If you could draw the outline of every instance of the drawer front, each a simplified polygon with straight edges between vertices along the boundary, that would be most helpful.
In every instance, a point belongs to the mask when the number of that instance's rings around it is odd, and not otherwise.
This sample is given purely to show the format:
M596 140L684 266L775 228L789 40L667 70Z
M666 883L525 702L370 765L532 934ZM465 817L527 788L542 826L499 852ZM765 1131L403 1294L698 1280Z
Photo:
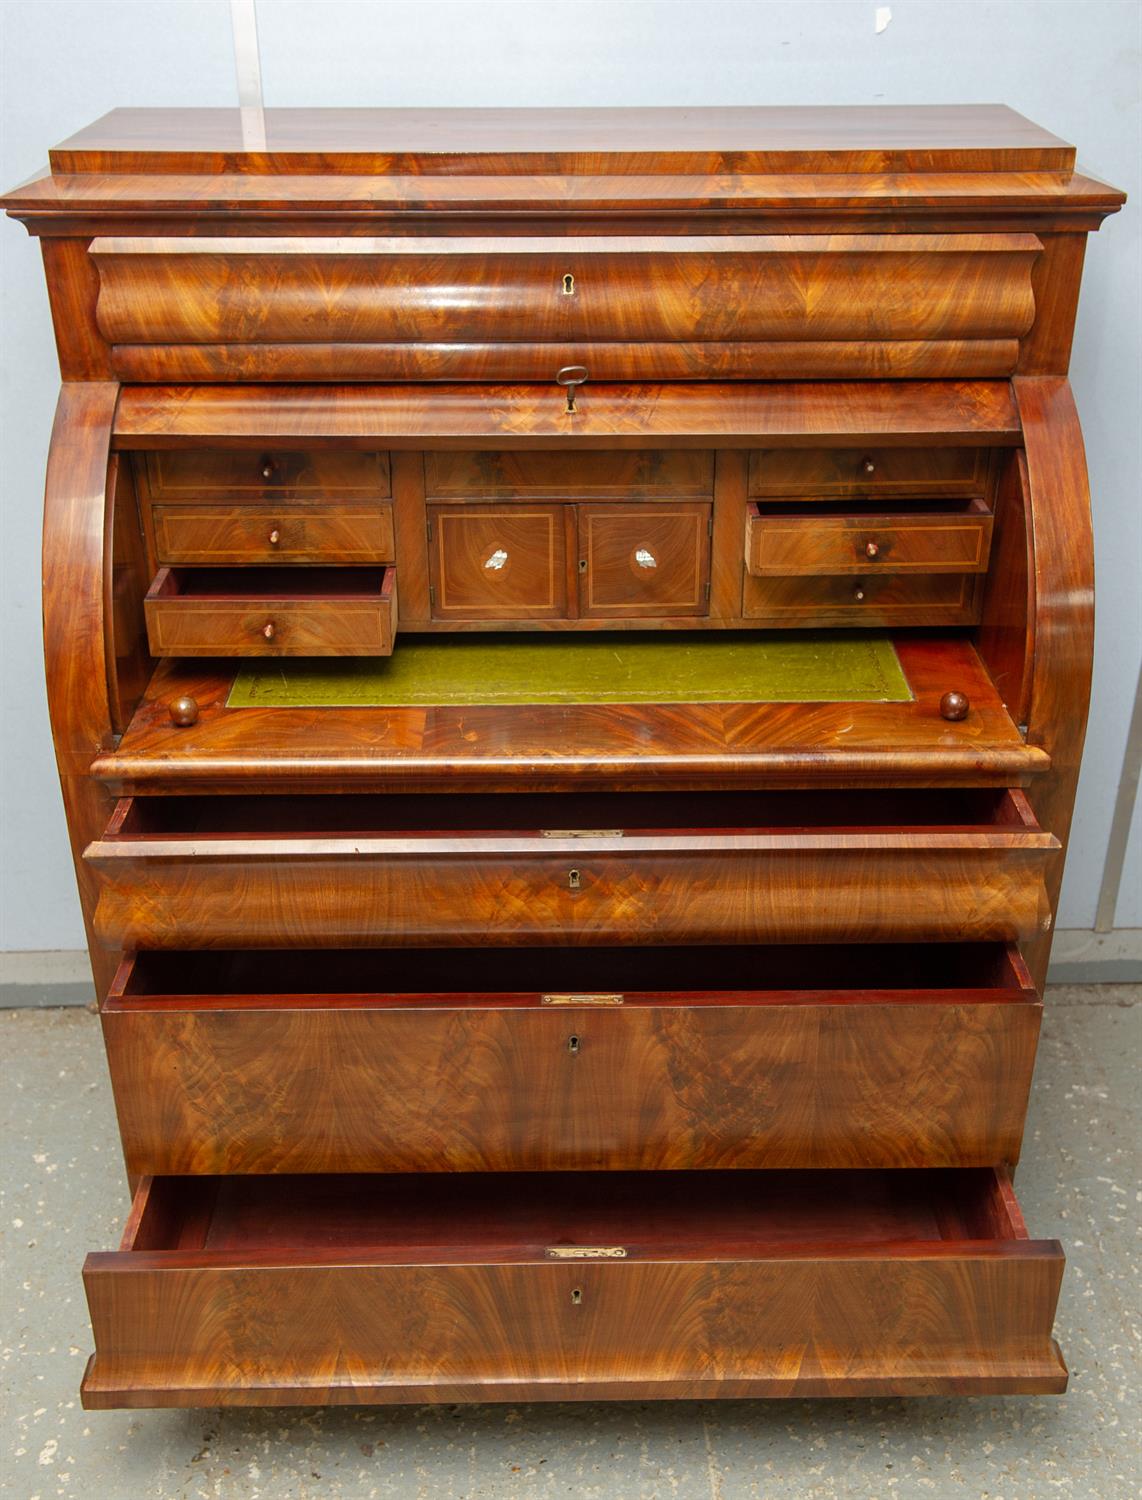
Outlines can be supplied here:
M958 513L805 516L765 512L751 504L747 524L747 568L757 577L790 576L904 574L971 574L987 572L993 518L981 508Z
M244 656L390 656L397 624L395 568L386 568L377 593L323 597L236 597L167 593L162 569L144 602L150 652L157 657Z
M329 505L318 508L196 504L192 505L156 505L152 512L157 561L164 564L232 565L286 562L340 564L390 562L394 560L392 505Z
M743 615L757 623L776 627L855 626L946 626L978 623L982 596L982 576L971 574L877 574L870 572L858 578L842 576L744 578Z
M989 482L989 455L985 450L960 448L821 449L782 449L755 450L750 454L748 488L749 497L792 497L830 499L882 495L972 498L987 493Z
M306 1172L976 1166L1018 1158L1041 1009L1028 994L977 997L940 991L904 997L836 991L821 999L666 997L516 997L514 1003L469 994L435 1000L356 998L161 997L108 1002L103 1025L127 1166L132 1173L212 1174ZM561 963L552 959L552 982L562 984Z
M489 505L454 506L432 505L428 509L431 532L430 552L434 618L443 620L526 619L562 618L567 614L567 529L574 519L569 507L554 505L501 506Z
M426 493L429 500L504 499L562 500L695 499L712 498L714 453L679 449L675 450L587 451L431 451L424 455Z
M518 851L468 856L369 852L369 841L267 841L262 852L237 839L230 850L203 843L188 855L141 851L133 858L129 844L92 856L100 886L96 924L102 940L111 948L307 946L401 944L566 944L942 940L1007 941L1031 936L1047 913L1043 877L1050 850L1007 846L911 848L906 834L897 842L805 836L802 848L747 851L715 847L706 852L624 854L584 848L553 856Z
M580 559L580 611L585 616L624 618L701 615L708 613L711 507L707 504L649 504L615 505L597 504L579 508Z
M268 452L241 450L210 451L197 449L188 451L156 451L145 454L142 461L145 493L153 503L188 503L225 499L255 501L262 498L298 502L344 499L383 499L391 496L390 468L388 454L346 451Z
M1030 234L781 236L375 239L97 239L90 250L101 281L96 315L102 334L112 345L328 345L518 343L522 329L533 343L687 340L742 343L950 341L1010 345L1031 327L1035 310L1030 271L1042 247ZM992 347L992 359L1009 360L1013 350Z
M212 1186L176 1178L143 1179L122 1251L88 1256L84 1277L97 1351L82 1385L86 1407L335 1404L417 1401L1038 1392L1065 1390L1067 1373L1051 1333L1064 1262L1058 1242L1030 1240L1005 1213L996 1173L949 1174L912 1213L899 1206L914 1177L861 1172L851 1184L840 1174L735 1173L731 1205L723 1173L687 1174L683 1183L610 1173L606 1184L568 1184L537 1173L496 1183L446 1173L446 1179L308 1178L221 1179ZM964 1175L993 1183L992 1224L984 1206L943 1234L937 1222ZM754 1203L765 1194L764 1229L754 1233Z

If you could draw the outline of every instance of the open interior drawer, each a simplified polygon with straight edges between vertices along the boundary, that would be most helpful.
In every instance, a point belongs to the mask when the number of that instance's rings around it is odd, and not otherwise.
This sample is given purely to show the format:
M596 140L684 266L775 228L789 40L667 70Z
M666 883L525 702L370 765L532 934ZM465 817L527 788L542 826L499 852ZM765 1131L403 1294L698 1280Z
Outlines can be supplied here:
M1039 998L1015 948L902 944L889 946L524 949L144 952L125 959L103 1006L102 1019L128 1170L134 1174L280 1172L970 1166L1017 1159L1040 1022Z
M82 1386L87 1407L675 1397L1044 1392L1065 1389L1066 1371L1051 1332L1064 1259L1058 1242L1030 1240L1006 1176L990 1168L941 1171L481 1174L147 1178L140 1185L121 1250L87 1257L84 1275L97 1349Z
M771 942L1013 941L1032 934L1049 918L1043 875L1059 844L1039 827L1021 791L946 790L793 793L478 795L461 798L389 795L140 797L120 800L103 837L84 852L100 883L95 927L112 948L256 947Z
M143 602L150 652L157 657L246 656L385 656L391 654L397 622L395 567L258 567L242 568L216 567L163 567L158 571Z

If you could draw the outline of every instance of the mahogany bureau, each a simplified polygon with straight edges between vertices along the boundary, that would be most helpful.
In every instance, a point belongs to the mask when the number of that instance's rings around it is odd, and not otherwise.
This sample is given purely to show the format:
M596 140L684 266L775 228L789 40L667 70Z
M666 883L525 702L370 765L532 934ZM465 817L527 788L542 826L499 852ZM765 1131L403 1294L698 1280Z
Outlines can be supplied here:
M41 241L63 381L47 473L43 605L50 712L133 1202L120 1248L89 1255L84 1271L96 1349L82 1385L88 1407L724 1396L1057 1392L1068 1376L1051 1333L1064 1252L1027 1230L1012 1186L1037 1043L1043 982L1085 727L1092 646L1092 561L1085 456L1066 374L1086 238L1123 195L1075 171L1073 148L1005 108L269 112L244 135L239 111L115 111L51 152L51 171L3 200ZM709 689L719 662L783 661L804 690ZM602 686L552 698L551 683L591 659ZM436 696L385 701L386 683L421 681L436 663ZM885 691L858 692L857 666L871 652L887 674Z

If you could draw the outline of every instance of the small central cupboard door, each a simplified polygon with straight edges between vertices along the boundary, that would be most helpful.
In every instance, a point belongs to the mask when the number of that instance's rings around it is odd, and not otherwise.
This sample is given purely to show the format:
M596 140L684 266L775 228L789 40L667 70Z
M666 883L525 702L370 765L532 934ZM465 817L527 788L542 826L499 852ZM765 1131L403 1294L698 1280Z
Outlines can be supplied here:
M437 620L469 621L561 618L567 614L567 526L574 523L571 508L554 504L429 506L432 612Z
M707 614L708 603L711 506L705 503L611 504L581 506L579 524L580 613L586 617L625 618L695 616Z

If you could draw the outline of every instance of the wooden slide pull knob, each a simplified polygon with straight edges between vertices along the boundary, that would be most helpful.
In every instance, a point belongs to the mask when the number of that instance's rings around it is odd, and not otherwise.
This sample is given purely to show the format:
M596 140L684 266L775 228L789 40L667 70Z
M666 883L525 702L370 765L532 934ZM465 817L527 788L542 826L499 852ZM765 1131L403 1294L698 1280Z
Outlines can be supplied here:
M276 631L273 621L266 623L262 630L263 637L268 641L274 638Z
M178 696L171 700L168 707L172 724L177 727L190 727L197 722L199 711L197 701L191 696Z
M272 479L274 472L274 464L268 457L262 460L260 468L263 479L268 480Z
M949 691L942 696L939 707L941 716L946 720L954 722L962 721L967 717L970 710L970 702L966 695L957 691Z
M874 474L876 470L876 465L871 457L865 457L861 463L861 468L864 474L870 476Z

